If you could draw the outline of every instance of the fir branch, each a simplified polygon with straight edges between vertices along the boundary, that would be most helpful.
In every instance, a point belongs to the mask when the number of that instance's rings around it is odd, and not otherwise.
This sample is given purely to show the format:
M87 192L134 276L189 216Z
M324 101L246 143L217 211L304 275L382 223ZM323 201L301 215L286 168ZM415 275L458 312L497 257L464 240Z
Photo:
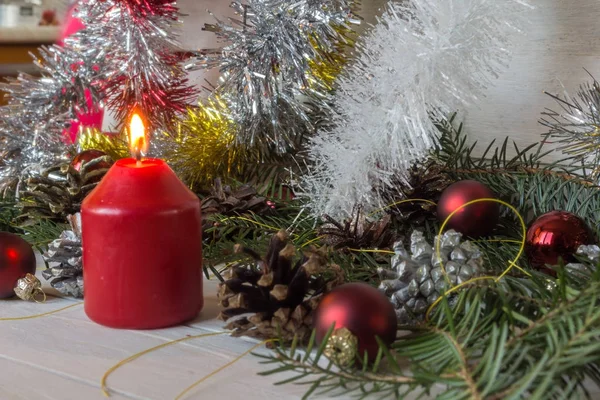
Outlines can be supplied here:
M33 224L17 227L18 230L21 236L27 241L36 249L42 252L44 251L49 243L58 238L63 231L69 229L68 224L58 223L48 219L41 219Z
M400 398L410 392L422 396L441 386L440 399L502 399L506 398L561 399L576 397L590 397L582 383L587 376L599 384L600 348L600 312L597 307L600 290L600 281L593 277L583 289L566 273L563 280L558 280L553 289L549 289L547 277L536 276L532 279L506 278L498 283L478 284L460 293L452 309L438 308L429 327L420 327L419 334L400 339L394 346L395 357L409 359L410 370L391 373L386 368L366 372L340 369L319 362L322 353L310 345L304 358L293 357L283 348L277 349L275 355L262 357L269 363L281 366L264 374L291 371L295 374L284 382L307 382L312 385L310 394L323 386L328 392L350 394L362 398L373 395L393 395ZM530 302L521 292L527 291L532 299L543 300ZM396 361L389 360L390 365L397 365ZM534 310L524 308L525 303Z
M19 211L16 206L16 203L7 201L8 202L0 202L0 231L15 232L14 225L13 227L13 222L18 215Z

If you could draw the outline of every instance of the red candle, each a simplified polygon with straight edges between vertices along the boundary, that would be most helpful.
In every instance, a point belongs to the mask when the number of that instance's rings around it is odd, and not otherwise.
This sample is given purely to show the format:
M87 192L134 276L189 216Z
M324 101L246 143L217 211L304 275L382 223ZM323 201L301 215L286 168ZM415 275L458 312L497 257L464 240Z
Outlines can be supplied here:
M203 306L201 243L201 220L199 199L181 182L165 162L155 159L137 160L132 158L117 161L96 188L82 203L82 230L85 298L84 305L87 316L97 323L115 328L138 329L151 329L175 325L195 317Z

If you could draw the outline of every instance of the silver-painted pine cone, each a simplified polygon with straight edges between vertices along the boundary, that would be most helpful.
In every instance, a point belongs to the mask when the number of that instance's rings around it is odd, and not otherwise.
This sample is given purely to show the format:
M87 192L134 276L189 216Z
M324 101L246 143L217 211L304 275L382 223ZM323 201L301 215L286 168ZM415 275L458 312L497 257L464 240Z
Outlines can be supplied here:
M42 272L42 276L50 282L51 286L65 296L70 296L78 298L82 298L84 294L81 231L81 214L77 213L78 214L67 216L71 226L71 230L63 231L58 239L49 244L48 249L43 255L44 260L48 263L48 268Z
M433 246L428 243L421 232L415 231L411 234L410 247L410 253L406 250L401 242L395 242L394 247L395 254L392 258L392 270L379 268L378 273L382 280L379 289L389 297L396 310L399 324L404 325L413 325L423 320L427 310L449 286L444 276L444 269L451 286L457 285L481 274L483 265L483 258L480 249L469 241L461 242L462 234L450 229L441 236L440 251L440 258L436 253L435 246L438 236Z

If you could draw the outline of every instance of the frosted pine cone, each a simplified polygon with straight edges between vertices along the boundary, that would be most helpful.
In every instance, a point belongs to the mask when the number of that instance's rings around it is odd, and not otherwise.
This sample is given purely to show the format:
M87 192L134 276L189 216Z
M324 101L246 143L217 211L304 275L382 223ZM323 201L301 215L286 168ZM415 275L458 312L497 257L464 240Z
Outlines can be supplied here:
M449 230L441 236L441 244L440 258L437 257L435 247L427 243L422 233L418 231L414 231L411 236L410 255L399 241L394 246L395 255L392 259L392 270L380 268L378 272L382 280L379 289L389 297L395 308L399 323L403 325L411 325L422 321L429 306L435 302L448 286L442 269L442 265L452 286L466 281L481 274L483 265L483 259L480 249L469 241L461 242L462 235L454 230Z
M71 230L63 231L58 239L54 240L48 247L48 251L43 254L44 259L50 267L42 272L42 276L49 281L52 287L64 295L79 298L83 298L83 274L82 253L81 230L81 215L78 213L67 217L71 226Z

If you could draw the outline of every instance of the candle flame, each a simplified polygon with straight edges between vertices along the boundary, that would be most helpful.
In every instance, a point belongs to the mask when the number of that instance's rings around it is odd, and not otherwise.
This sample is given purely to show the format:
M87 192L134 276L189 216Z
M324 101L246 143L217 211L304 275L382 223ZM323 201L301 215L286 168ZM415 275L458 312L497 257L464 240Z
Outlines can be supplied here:
M147 152L148 145L145 134L145 128L144 123L141 117L138 113L134 113L131 118L129 131L130 135L130 149L134 157L139 161L143 153Z

